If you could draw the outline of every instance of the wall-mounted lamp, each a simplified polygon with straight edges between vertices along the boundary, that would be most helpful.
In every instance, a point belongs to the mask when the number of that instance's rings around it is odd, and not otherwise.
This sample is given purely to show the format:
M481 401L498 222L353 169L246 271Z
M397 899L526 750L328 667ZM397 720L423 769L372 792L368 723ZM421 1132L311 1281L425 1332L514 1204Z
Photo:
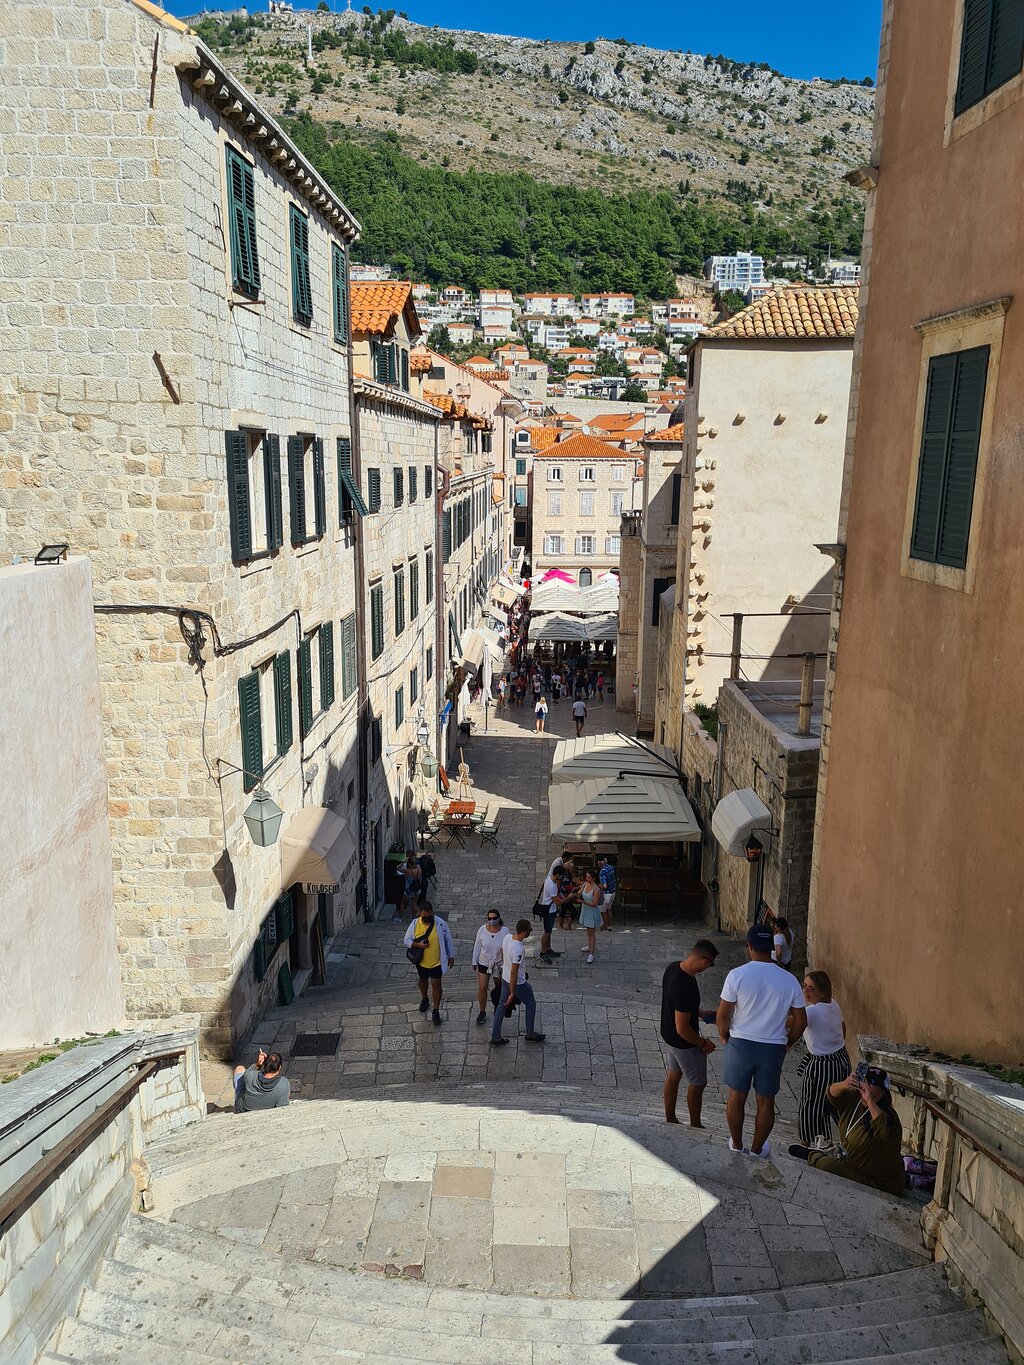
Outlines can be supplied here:
M243 818L253 843L260 847L267 847L276 843L283 819L284 812L273 800L261 785L254 790L252 802L244 813Z
M764 850L762 845L753 833L748 839L744 847L745 856L748 862L756 862L763 854Z

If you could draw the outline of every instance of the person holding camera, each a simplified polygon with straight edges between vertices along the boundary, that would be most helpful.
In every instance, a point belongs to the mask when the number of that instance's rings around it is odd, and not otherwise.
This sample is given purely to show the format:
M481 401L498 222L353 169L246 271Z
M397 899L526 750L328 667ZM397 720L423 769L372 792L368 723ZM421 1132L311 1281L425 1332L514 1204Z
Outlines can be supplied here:
M282 1074L283 1062L280 1054L259 1048L256 1063L247 1068L241 1065L235 1066L233 1077L235 1097L234 1110L237 1114L288 1106L290 1094L290 1085L286 1077Z
M902 1126L892 1104L889 1077L883 1069L860 1063L852 1075L828 1088L828 1097L838 1117L839 1148L830 1152L815 1151L799 1144L789 1147L790 1154L806 1161L813 1167L894 1195L902 1194L905 1187L905 1173L902 1155Z

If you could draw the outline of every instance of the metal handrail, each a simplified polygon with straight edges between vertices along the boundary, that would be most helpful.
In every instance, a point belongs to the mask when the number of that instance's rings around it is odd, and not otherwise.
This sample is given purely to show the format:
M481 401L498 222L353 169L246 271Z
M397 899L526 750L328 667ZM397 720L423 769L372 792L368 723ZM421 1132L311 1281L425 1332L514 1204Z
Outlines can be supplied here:
M180 1058L185 1052L184 1047L146 1059L139 1065L138 1070L112 1094L106 1102L98 1108L82 1126L76 1129L43 1154L42 1158L36 1163L0 1197L0 1232L5 1231L8 1223L21 1208L32 1201L58 1172L83 1149L92 1138L133 1096L145 1081L160 1068L162 1062Z
M977 1151L988 1158L1002 1171L1020 1184L1024 1185L1024 1172L991 1146L965 1128L937 1101L932 1099L927 1092L905 1081L894 1080L890 1077L892 1085L901 1093L909 1093L923 1100L926 1108L932 1115L966 1141Z

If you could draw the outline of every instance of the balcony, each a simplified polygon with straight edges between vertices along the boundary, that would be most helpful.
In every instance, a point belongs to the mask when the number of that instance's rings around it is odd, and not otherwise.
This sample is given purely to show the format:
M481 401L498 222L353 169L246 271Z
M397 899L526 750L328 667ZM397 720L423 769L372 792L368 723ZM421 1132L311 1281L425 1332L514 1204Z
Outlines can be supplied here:
M642 523L643 513L639 510L621 512L621 536L626 537L640 538L642 533Z

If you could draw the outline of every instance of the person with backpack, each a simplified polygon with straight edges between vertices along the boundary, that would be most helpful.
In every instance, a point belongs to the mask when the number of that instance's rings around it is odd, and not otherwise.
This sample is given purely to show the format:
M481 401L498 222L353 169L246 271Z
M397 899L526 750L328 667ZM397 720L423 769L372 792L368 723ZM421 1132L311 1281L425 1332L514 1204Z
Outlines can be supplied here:
M419 916L410 923L404 938L407 958L416 966L421 997L420 1012L425 1013L428 1008L428 982L431 990L433 1007L432 1021L435 1026L440 1026L442 1022L440 1011L443 977L455 963L454 942L447 923L434 915L432 904L428 901L423 904Z
M418 898L418 905L421 910L427 899L429 892L429 884L432 879L436 883L436 875L437 871L435 861L429 852L423 852L417 857L421 876Z

